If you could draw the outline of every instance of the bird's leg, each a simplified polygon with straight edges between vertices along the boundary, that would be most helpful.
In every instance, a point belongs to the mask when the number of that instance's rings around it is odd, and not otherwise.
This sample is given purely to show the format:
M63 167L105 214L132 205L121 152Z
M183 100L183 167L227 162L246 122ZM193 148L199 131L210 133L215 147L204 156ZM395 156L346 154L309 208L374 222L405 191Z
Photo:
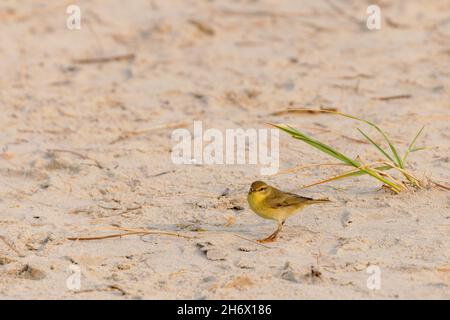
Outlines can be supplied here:
M275 232L270 235L266 238L258 240L257 241L261 243L273 242L276 241L277 237L283 226L285 221L283 220L278 222L278 227L275 231Z

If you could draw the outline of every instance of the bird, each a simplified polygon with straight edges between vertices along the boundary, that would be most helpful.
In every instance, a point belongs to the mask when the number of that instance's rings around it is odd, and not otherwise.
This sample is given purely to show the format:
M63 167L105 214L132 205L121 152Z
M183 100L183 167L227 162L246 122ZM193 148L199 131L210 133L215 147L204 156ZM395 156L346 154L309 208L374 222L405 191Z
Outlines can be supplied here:
M305 197L292 193L281 191L261 181L256 181L251 184L248 194L247 199L250 209L263 218L277 221L278 225L277 229L269 236L263 239L257 240L259 243L271 242L275 241L285 222L288 217L296 213L305 207L311 204L327 202L331 200L325 199L316 199Z

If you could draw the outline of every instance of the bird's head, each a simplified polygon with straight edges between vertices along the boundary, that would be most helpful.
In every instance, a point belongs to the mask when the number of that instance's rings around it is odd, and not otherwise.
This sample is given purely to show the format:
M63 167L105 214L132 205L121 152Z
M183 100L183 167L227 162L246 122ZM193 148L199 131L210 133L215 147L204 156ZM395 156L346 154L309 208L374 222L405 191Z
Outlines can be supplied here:
M260 181L256 181L252 183L249 191L249 195L257 196L261 196L263 197L267 196L270 192L271 191L271 187L264 182Z

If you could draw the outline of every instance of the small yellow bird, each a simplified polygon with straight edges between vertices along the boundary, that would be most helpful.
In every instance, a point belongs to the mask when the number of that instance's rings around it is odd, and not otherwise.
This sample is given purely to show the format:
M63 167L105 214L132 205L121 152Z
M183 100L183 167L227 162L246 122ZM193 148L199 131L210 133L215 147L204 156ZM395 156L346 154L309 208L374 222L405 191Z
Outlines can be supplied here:
M261 181L256 181L251 184L247 199L250 207L254 212L262 218L276 220L278 224L277 230L266 238L264 239L258 240L258 242L270 242L275 241L286 219L301 209L310 204L326 202L331 200L325 199L315 199L304 197L291 193L284 192L266 184Z

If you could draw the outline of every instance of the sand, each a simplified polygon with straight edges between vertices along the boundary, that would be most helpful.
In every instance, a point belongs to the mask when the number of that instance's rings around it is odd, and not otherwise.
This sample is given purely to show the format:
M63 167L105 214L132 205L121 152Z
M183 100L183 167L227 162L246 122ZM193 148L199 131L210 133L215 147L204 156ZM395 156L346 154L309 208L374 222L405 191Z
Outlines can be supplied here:
M377 122L403 150L423 124L427 127L417 143L432 148L410 155L409 168L418 175L449 185L450 98L450 1L378 1L382 16L381 30L371 31L365 27L367 3L359 1L268 1L141 1L54 1L3 1L0 5L0 280L0 299L252 299L450 299L450 192L434 188L392 196L367 176L301 189L305 185L339 172L343 168L321 167L273 176L261 176L258 165L174 165L171 160L171 134L177 126L192 130L194 120L202 120L205 128L268 128L266 122L289 123L353 156L376 160L379 156L370 145L354 141L361 138L355 122L323 114L270 114L291 107L330 107ZM263 246L252 241L270 234L276 227L273 221L263 220L249 210L245 196L253 180L263 180L282 189L307 196L331 198L331 204L311 206L287 221L279 241ZM333 162L326 156L281 132L280 137L280 170L307 164ZM154 229L180 233L188 238L160 234L74 242L67 238L113 234L100 228ZM81 30L66 29L66 7L74 2L83 10ZM85 63L81 59L134 55L112 61ZM371 282L369 265L380 271L380 282ZM66 285L81 272L80 286Z

